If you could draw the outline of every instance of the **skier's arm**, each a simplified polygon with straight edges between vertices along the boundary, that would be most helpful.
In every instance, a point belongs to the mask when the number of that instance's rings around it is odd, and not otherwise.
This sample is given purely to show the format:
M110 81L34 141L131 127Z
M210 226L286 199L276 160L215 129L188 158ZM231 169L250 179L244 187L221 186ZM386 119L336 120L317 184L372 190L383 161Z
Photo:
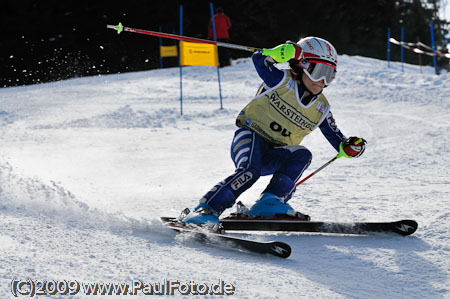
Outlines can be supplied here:
M274 60L270 56L266 56L256 51L252 56L253 63L258 74L268 87L273 87L277 85L281 81L284 76L284 72L278 69L274 65Z
M335 149L339 152L339 145L346 140L346 138L341 132L337 126L334 119L332 114L330 110L327 116L323 122L321 123L319 127L321 131L326 138Z

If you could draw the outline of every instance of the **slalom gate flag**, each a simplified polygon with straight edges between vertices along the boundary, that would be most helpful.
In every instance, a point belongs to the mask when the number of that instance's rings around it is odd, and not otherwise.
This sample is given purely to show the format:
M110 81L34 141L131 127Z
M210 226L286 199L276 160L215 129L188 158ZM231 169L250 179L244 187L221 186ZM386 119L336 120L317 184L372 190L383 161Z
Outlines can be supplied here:
M217 66L218 66L218 58L217 45L212 44L196 43L180 41L180 64L184 66L191 65Z
M178 55L178 53L177 46L175 45L171 46L160 46L160 57L177 57Z

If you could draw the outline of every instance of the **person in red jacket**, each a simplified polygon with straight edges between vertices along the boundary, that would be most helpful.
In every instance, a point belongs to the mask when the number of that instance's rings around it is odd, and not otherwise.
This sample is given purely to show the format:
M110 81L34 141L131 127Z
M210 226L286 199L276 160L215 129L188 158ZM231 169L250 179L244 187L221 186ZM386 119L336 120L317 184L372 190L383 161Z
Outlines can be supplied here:
M230 19L224 12L223 8L217 8L214 17L214 22L216 34L216 41L228 42L230 38L229 32L227 31L231 28L231 23ZM219 53L219 63L221 67L230 65L230 59L229 54L226 48L220 48ZM213 31L212 18L209 22L208 38L212 40L214 38Z

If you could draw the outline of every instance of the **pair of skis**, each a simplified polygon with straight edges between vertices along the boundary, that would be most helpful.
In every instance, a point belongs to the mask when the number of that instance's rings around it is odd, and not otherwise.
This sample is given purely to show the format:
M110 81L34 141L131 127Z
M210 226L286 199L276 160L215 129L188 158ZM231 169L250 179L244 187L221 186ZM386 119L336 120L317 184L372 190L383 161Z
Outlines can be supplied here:
M228 231L277 231L300 232L328 233L333 234L368 234L380 232L385 233L391 233L404 236L413 234L417 229L418 225L416 221L412 220L403 220L392 222L362 222L346 223L326 222L308 221L289 218L283 219L270 219L252 218L235 216L220 219L221 231L215 232L193 227L186 226L176 218L172 217L162 217L161 220L170 228L178 232L189 233L193 234L195 238L205 243L246 250L252 252L264 254L269 254L280 257L285 258L290 256L292 249L287 243L275 241L265 242L251 240L223 234L223 230Z

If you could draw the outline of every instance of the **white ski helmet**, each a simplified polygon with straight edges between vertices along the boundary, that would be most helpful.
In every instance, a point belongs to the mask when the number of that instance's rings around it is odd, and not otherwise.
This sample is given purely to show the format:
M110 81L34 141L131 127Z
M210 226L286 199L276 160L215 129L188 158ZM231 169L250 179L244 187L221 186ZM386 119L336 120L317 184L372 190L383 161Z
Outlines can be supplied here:
M337 52L331 43L321 38L315 37L304 37L296 43L303 49L303 60L299 61L291 61L290 65L293 70L297 72L302 71L297 67L300 67L307 76L313 81L317 82L321 80L324 80L325 85L329 85L334 78L337 70Z

